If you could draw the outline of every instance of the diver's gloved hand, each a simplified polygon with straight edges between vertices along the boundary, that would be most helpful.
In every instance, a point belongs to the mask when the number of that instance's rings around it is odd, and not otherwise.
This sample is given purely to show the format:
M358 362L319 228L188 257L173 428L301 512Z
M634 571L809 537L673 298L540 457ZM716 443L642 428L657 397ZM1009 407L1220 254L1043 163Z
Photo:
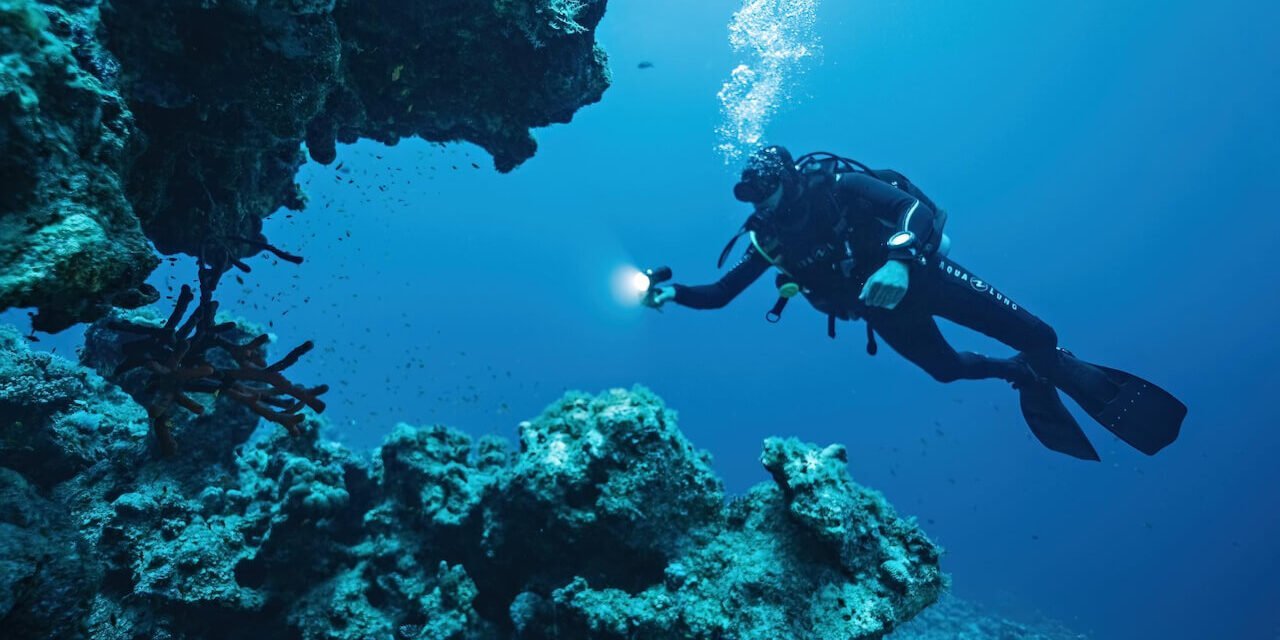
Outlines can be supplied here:
M892 310L898 305L906 294L909 282L909 269L906 263L898 260L889 260L868 279L859 296L859 300L872 307L879 307Z
M672 286L661 286L653 289L644 296L641 301L643 305L656 309L660 309L667 302L676 298L676 289Z

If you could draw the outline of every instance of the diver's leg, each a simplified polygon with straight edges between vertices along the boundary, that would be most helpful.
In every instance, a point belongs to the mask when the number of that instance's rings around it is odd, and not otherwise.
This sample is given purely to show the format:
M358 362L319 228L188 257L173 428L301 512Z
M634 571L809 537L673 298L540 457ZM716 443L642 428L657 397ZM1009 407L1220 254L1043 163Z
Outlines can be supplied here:
M923 283L927 290L927 304L930 312L982 333L1026 354L1034 360L1045 358L1053 354L1057 346L1057 335L1050 326L986 281L959 265L944 258L930 263L933 273L923 274L927 281Z
M1035 375L1022 359L996 359L973 353L958 353L946 342L929 310L931 287L924 283L918 283L925 286L912 286L903 302L895 310L867 309L864 317L881 337L897 352L943 383L962 378L973 379L999 378L1012 382L1020 391L1020 405L1024 416L1035 437L1048 448L1082 459L1098 460L1097 453L1060 399L1053 385Z
M865 319L882 339L896 352L941 382L946 383L961 379L982 379L997 378L1017 383L1030 376L1026 366L1013 360L996 359L969 352L958 352L946 341L933 318L926 312L911 305L893 310L873 309L867 310Z
M1063 391L1080 405L1082 409L1123 441L1150 456L1177 439L1186 411L1186 406L1164 390L1132 374L1095 365L1078 359L1072 353L1056 348L1057 336L1051 328L1001 292L958 265L945 259L931 263L935 271L921 276L927 295L921 296L932 312L984 333L1022 352L1016 360L1024 360L1034 372L1033 379L1023 384L1022 407L1028 422L1049 447L1081 457L1097 456L1077 434L1078 428L1062 426L1069 415L1062 411L1054 387Z
M862 312L873 328L899 353L943 381L959 379L1002 379L1019 386L1034 377L1023 359L995 358L972 352L956 352L940 333L932 316L939 315L972 327L969 323L955 319L962 313L947 313L965 303L987 304L983 299L968 300L966 294L952 290L952 284L943 277L949 274L943 269L937 273L913 267L911 284L905 297L894 310L868 308ZM1023 313L1048 332L1031 331L1029 336L1011 326L999 326L994 331L1011 336L1012 346L1022 345L1021 351L1042 347L1052 352L1056 346L1056 335L1045 325L1024 311ZM990 323L976 322L978 331L988 332L983 327ZM998 335L993 337L1009 343ZM1012 325L1002 318L996 318Z
M1116 388L1101 370L1090 366L1064 366L1067 359L1074 365L1075 359L1057 349L1057 335L1051 327L1001 291L962 266L945 259L930 264L936 270L927 276L926 286L928 294L925 298L931 312L989 336L1021 352L1021 356L1040 376L1050 379L1090 411L1110 400Z
M968 359L983 362L982 368L998 373L993 376L1010 380L1019 391L1019 403L1023 415L1036 438L1048 448L1082 459L1099 460L1097 453L1078 424L1063 404L1049 372L1054 371L1058 356L1056 333L1045 323L999 291L953 262L932 262L928 266L938 270L931 273L917 269L911 287L918 295L919 304L929 313L949 319L994 338L1020 351L1018 358L1000 359L971 354Z

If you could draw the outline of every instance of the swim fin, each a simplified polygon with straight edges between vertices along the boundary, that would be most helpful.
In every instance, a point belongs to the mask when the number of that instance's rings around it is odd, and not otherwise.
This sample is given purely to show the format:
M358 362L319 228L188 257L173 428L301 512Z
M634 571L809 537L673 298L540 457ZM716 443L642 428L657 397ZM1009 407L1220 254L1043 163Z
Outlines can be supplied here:
M1079 459L1097 461L1101 459L1080 426L1062 402L1057 389L1051 384L1045 381L1036 380L1021 385L1019 389L1021 410L1026 421L1032 432L1043 445L1050 449Z
M1147 455L1153 455L1177 439L1188 408L1165 390L1133 374L1079 360L1068 351L1060 350L1060 359L1052 381L1084 409L1092 417L1124 442Z

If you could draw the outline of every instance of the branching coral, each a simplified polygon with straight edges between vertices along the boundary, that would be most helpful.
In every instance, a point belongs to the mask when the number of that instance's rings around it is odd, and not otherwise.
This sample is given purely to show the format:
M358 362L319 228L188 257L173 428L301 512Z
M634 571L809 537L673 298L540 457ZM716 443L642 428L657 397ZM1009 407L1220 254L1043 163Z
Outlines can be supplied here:
M123 345L124 360L115 368L115 377L135 369L143 369L150 374L145 387L146 397L138 399L146 406L153 430L164 453L172 453L177 448L171 434L171 411L176 406L201 415L205 407L188 395L194 393L225 394L261 417L282 426L295 436L303 420L302 409L309 408L318 413L326 408L320 396L328 390L328 385L308 387L292 383L283 373L315 346L309 341L302 343L276 362L267 364L265 348L270 338L264 333L244 343L237 343L228 336L237 329L234 322L216 323L215 316L219 305L212 297L222 275L232 266L247 272L250 268L235 257L230 245L238 242L266 250L287 261L299 263L302 259L261 241L238 238L222 238L202 252L199 265L199 303L189 317L187 312L196 295L189 286L183 285L173 311L163 326L158 327L118 319L107 324L110 329L143 337Z

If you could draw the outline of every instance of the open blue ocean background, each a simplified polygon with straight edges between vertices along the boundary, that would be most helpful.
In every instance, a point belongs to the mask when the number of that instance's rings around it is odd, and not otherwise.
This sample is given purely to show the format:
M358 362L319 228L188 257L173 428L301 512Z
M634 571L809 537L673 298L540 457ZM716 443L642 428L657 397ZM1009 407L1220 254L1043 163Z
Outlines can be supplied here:
M332 435L360 448L375 445L397 422L450 424L471 432L508 435L565 390L647 385L678 410L683 431L709 452L732 492L768 479L757 460L762 439L777 434L848 446L853 478L878 489L945 547L956 593L1015 615L1045 614L1100 639L1280 639L1280 336L1280 289L1276 248L1280 229L1280 3L1240 0L1214 2L825 0L815 25L823 48L767 130L769 140L797 151L828 150L905 172L949 212L954 257L1055 326L1064 344L1083 358L1141 374L1177 394L1191 409L1180 440L1153 459L1134 452L1082 417L1104 460L1090 464L1050 453L1032 439L1018 412L1016 393L999 382L939 384L886 349L868 358L862 325L843 324L835 342L825 336L825 317L796 302L777 326L763 320L776 295L767 277L725 310L702 313L670 306L661 314L620 302L612 285L619 268L669 264L681 283L711 282L719 250L749 212L729 194L737 170L715 151L721 115L715 93L740 60L725 41L733 0L614 0L598 33L613 68L614 87L567 125L540 130L538 155L508 176L495 173L485 152L469 146L359 144L340 150L339 165L305 167L300 178L311 198L307 211L270 218L267 237L308 259L299 267L257 257L244 285L224 280L224 308L266 325L287 345L311 338L319 345L296 369L299 381L328 382ZM158 271L154 282L171 292L195 275L189 257ZM958 347L1006 352L983 338L946 327ZM40 343L66 353L77 337L71 332Z

